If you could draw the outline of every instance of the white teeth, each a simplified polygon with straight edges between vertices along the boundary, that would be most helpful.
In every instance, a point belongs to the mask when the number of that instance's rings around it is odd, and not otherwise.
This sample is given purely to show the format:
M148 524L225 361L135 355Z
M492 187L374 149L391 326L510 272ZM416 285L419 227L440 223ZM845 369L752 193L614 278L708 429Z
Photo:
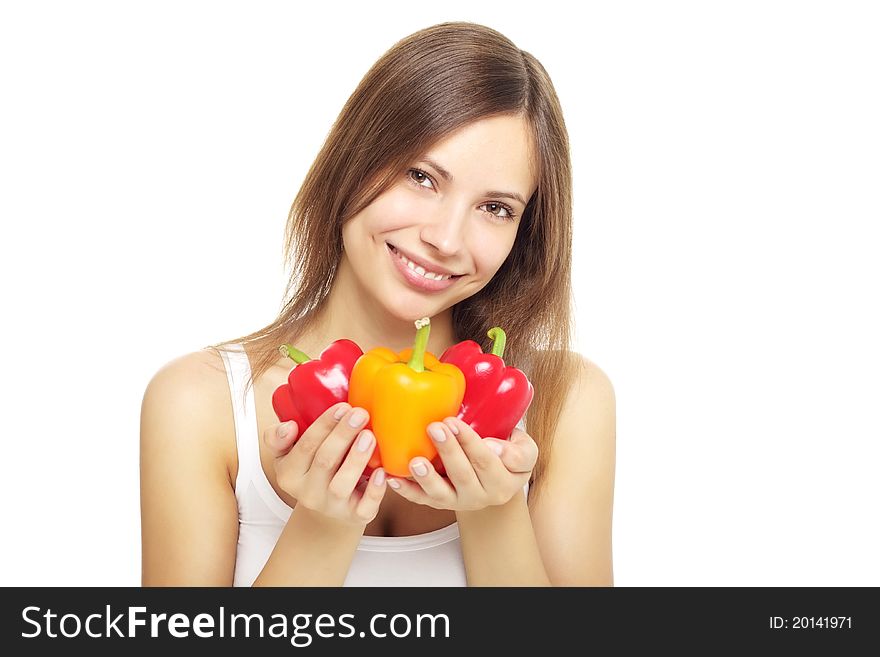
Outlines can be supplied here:
M400 252L394 249L394 251L403 261L407 267L424 277L431 280L448 280L452 275L443 275L432 272L426 272L426 270L420 266L416 265Z

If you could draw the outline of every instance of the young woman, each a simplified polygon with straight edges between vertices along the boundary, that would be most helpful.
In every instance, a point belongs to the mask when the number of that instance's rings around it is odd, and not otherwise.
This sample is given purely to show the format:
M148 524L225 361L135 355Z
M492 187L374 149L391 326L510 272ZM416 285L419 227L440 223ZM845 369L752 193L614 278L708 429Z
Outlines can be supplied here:
M539 62L493 29L470 23L445 23L422 30L395 44L368 72L342 110L293 203L286 231L285 259L294 269L278 319L260 331L174 359L157 372L145 390L141 420L142 578L144 585L326 585L551 586L612 585L611 527L615 460L615 395L608 377L587 358L570 350L571 304L572 183L567 133L551 80ZM473 339L489 351L488 329L500 325L508 334L504 362L525 371L536 392L525 418L508 441L480 436L453 416L427 426L447 473L442 477L426 459L412 459L410 477L390 477L379 467L366 482L360 477L375 445L365 410L337 403L304 431L283 432L270 402L273 391L285 381L294 363L278 354L278 346L288 342L314 358L335 339L350 338L365 352L380 345L398 352L413 345L416 318L432 318L428 350L438 356L458 341Z

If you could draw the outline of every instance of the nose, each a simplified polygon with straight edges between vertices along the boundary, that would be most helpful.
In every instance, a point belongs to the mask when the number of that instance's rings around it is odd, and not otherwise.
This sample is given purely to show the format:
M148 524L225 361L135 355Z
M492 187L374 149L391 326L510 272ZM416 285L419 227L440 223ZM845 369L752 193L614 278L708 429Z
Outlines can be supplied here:
M452 257L461 250L464 242L464 235L468 220L468 208L462 207L451 210L447 209L439 212L427 223L423 225L421 232L421 239L435 248L442 255Z

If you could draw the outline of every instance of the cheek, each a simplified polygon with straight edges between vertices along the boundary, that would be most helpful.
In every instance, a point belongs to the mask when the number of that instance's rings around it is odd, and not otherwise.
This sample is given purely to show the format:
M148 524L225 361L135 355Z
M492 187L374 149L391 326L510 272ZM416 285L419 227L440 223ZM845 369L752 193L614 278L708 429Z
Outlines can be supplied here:
M471 247L478 274L487 279L491 279L504 263L510 254L513 246L513 239L506 239L497 232L487 231Z
M376 199L369 207L364 210L365 230L373 234L391 231L413 224L413 219L417 216L417 208L410 195L406 194L406 190L401 190L395 187Z
M406 212L403 201L392 192L387 192L376 199L343 226L342 233L344 248L349 252L370 239L378 241L382 234L393 230L401 225L405 225L405 216L412 216L412 212Z

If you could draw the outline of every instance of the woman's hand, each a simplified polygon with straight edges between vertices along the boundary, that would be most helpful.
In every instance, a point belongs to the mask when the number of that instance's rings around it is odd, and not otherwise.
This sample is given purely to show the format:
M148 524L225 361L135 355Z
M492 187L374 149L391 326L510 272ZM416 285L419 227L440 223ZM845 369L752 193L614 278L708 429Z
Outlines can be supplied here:
M274 458L275 473L279 487L296 499L296 503L322 515L346 523L364 527L376 517L380 503L387 489L384 470L380 467L372 472L369 480L363 481L362 474L369 461L375 447L375 437L370 430L359 430L367 424L369 416L365 409L352 407L343 402L329 408L311 424L300 438L296 423L291 421L292 432L285 437L279 436L279 430L287 425L274 425L265 431L263 439Z
M524 487L537 460L538 451L537 444L529 435L515 428L509 441L490 438L483 439L468 425L455 417L450 417L441 422L430 423L428 430L445 468L448 479L438 474L428 459L418 457L409 462L412 478L388 478L388 484L399 494L410 501L440 509L463 511L479 510L488 506L505 504ZM442 439L432 433L434 428L441 432ZM500 448L499 452L494 451L494 446Z

